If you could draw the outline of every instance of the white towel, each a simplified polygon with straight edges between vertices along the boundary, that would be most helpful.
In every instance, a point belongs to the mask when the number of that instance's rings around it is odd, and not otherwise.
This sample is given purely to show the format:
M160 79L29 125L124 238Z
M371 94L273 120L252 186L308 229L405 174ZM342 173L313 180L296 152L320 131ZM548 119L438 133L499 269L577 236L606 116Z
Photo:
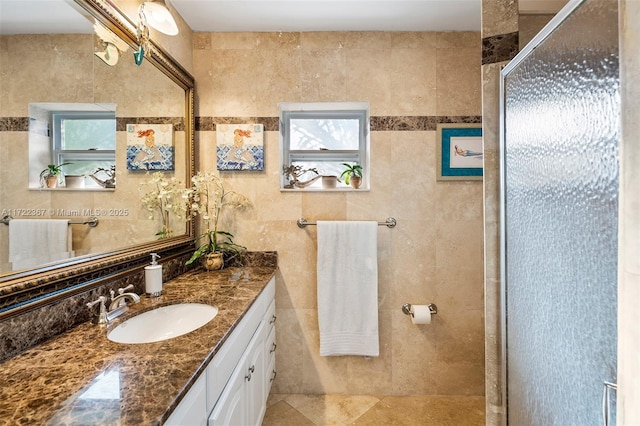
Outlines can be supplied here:
M328 222L318 221L317 226L318 231L317 282L318 308L318 318L320 334L320 356L352 355L379 356L377 274L377 222Z
M20 270L73 257L71 228L68 220L54 219L12 219L9 223L9 260L12 264L12 270Z

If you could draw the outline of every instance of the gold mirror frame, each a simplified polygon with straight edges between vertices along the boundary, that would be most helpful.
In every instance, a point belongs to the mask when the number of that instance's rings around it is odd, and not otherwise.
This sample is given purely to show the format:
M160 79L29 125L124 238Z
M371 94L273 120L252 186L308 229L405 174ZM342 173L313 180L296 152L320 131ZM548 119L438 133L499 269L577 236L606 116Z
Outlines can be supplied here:
M192 251L194 232L192 225L189 221L185 235L165 240L146 243L115 251L78 258L69 261L16 274L12 277L0 283L0 320L18 315L22 313L98 286L106 279L111 279L127 274L148 264L149 253L157 252L166 260ZM151 39L144 59L149 61L185 91L185 147L187 183L195 173L194 143L194 77ZM121 38L135 50L138 48L136 26L124 13L107 0L73 0L90 15Z

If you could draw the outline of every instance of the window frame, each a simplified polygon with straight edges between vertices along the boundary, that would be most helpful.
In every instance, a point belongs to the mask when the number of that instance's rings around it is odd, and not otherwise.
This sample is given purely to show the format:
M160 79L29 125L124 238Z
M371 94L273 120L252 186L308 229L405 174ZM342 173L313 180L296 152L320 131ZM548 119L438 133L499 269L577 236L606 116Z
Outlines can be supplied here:
M280 170L280 189L288 191L327 191L323 188L287 188L288 182L283 172L284 167L296 162L306 161L311 162L328 162L353 163L361 165L363 169L364 184L359 191L368 190L369 175L370 127L369 102L343 102L335 103L329 102L327 103L283 103L279 104L280 114L279 118L281 159ZM291 134L290 125L291 119L356 119L359 123L358 150L294 150L290 148L290 138ZM330 191L342 190L346 192L353 189L344 185Z
M51 120L53 131L51 143L51 159L52 163L57 165L74 160L91 161L112 161L115 165L116 159L116 150L104 150L92 149L78 150L62 149L62 121L66 119L107 120L113 120L116 126L116 116L114 111L51 111ZM114 137L117 133L117 126L114 130ZM114 140L114 144L118 141Z

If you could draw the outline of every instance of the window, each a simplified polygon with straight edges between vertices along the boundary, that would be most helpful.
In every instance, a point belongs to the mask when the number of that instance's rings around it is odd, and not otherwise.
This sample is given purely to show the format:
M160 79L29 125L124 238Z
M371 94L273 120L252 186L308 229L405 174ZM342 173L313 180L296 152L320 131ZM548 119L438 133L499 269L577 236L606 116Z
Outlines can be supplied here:
M52 112L53 141L52 146L52 164L71 163L64 167L65 174L89 175L101 168L108 170L115 164L116 134L116 123L115 112L108 111L75 112L66 111L62 112Z
M367 175L368 173L369 123L369 103L287 103L280 105L280 132L282 151L282 171L281 188L322 188L321 180L316 175L340 176L345 169L343 163L361 165ZM296 173L307 172L297 175L298 184L293 185L294 176L290 173L296 167ZM336 187L346 189L351 187L339 181Z

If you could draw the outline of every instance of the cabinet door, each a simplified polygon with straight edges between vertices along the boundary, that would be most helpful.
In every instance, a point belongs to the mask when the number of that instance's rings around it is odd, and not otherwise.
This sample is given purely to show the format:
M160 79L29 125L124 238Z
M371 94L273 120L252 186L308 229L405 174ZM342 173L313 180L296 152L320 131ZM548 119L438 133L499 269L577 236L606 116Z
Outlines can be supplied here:
M206 405L206 377L203 373L170 416L165 425L188 426L202 426L206 425L207 418Z
M264 380L265 370L264 329L264 322L261 322L214 408L209 420L209 426L237 426L260 425L266 408L266 398Z
M247 356L245 354L238 364L213 410L208 423L209 426L246 426L246 397L245 380L247 360Z
M256 333L253 347L248 352L248 368L251 373L246 383L247 391L247 424L260 426L266 410L266 402L267 396L265 382L266 369L267 365L265 351L266 328L263 321L258 329Z

